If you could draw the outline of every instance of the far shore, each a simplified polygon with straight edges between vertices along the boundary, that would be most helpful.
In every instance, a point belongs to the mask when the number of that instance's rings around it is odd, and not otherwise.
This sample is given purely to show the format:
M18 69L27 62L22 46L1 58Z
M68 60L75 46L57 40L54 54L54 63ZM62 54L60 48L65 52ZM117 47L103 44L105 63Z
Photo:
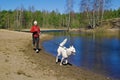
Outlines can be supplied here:
M107 29L101 28L92 29L78 28L71 28L73 29L69 29L69 31L83 32L120 32L120 29L118 28ZM58 30L61 31L59 30L68 31L68 29L64 28L61 29L57 28L41 28L41 31L56 31ZM23 31L29 32L31 30L29 29L23 29L20 31L22 31L25 32Z

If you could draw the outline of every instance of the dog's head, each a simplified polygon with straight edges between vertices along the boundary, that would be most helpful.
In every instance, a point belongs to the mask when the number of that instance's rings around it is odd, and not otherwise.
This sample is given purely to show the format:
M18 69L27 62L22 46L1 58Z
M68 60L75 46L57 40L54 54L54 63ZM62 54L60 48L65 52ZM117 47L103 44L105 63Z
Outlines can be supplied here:
M70 49L71 53L75 55L76 51L74 46L70 46Z

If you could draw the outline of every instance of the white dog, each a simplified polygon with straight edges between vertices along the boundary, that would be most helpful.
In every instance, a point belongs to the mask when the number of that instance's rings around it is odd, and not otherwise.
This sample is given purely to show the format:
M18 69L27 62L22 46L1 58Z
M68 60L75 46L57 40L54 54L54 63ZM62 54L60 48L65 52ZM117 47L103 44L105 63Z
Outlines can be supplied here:
M74 47L72 46L71 46L68 48L64 47L64 45L67 41L67 37L65 40L64 38L64 41L60 43L60 44L57 50L58 53L56 57L56 64L58 62L58 58L61 54L62 56L62 58L60 64L61 66L65 58L65 64L69 63L68 62L67 57L68 59L68 56L72 55L70 54L75 54L76 51Z

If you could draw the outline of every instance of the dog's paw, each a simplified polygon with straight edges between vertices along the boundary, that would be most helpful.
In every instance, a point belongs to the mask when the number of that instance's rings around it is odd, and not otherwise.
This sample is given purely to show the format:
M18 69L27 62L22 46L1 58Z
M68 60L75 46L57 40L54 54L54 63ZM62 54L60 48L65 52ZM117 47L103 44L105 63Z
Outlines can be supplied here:
M60 67L61 66L64 64L60 63Z
M57 61L56 64L58 63Z

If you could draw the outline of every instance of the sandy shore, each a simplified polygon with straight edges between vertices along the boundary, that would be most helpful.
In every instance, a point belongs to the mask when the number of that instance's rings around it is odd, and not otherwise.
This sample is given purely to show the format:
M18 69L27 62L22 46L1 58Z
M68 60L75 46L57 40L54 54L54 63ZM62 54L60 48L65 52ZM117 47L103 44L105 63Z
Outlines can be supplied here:
M55 63L55 57L51 56L53 55L47 54L44 50L42 46L41 47L42 49L38 54L34 52L34 51L31 44L31 34L29 33L19 32L4 30L0 29L0 80L111 80L111 79L102 75L95 73L92 72L87 70L78 68L74 66L66 65L68 66L60 66L60 65ZM41 37L41 42L47 39L48 39L48 35L46 34L42 34Z

